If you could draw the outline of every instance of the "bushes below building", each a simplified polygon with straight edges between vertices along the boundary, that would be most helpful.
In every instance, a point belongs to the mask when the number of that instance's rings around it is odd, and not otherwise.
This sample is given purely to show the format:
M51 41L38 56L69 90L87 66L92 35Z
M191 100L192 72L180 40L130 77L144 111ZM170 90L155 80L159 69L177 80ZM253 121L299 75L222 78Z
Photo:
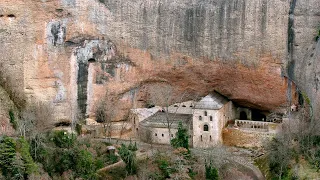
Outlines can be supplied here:
M56 131L43 136L39 136L32 138L28 141L23 138L19 138L3 137L0 141L0 169L1 173L6 179L10 178L17 179L26 179L31 176L33 177L47 174L53 178L63 177L88 179L98 179L99 177L97 170L114 163L118 162L120 158L114 154L107 153L107 146L108 144L100 142L91 142L86 139L77 139L76 136L65 131Z
M3 176L7 179L24 179L28 177L30 175L34 173L37 173L38 169L38 167L30 155L29 146L28 142L23 138L15 139L8 137L3 137L3 138L0 142L0 169Z

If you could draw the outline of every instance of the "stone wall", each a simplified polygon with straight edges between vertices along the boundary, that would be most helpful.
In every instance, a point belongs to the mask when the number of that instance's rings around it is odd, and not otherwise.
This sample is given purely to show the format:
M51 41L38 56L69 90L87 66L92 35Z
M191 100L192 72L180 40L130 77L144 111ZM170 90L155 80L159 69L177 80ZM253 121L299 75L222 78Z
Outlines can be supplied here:
M276 133L261 132L245 130L238 129L232 128L227 128L223 129L223 144L230 146L244 147L248 148L257 147L262 147L264 144L266 142L272 139L272 138L275 134Z
M232 102L231 101L227 103L219 110L214 110L196 109L194 110L193 119L193 147L207 148L215 146L223 143L222 133L222 129L224 128L227 123L228 120L233 120L235 117L235 108ZM204 125L208 125L208 131L204 131ZM205 116L205 111L207 114L207 116ZM201 116L201 120L200 121L199 116ZM212 116L212 120L211 122L211 118Z

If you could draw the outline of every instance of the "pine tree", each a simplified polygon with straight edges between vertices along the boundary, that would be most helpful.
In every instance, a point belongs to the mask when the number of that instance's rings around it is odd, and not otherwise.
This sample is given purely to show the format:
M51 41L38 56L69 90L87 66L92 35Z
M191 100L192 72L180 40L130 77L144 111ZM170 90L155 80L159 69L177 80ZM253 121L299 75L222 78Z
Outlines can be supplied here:
M189 147L189 140L188 133L187 129L183 127L182 122L180 121L178 126L178 130L176 134L176 137L171 140L171 145L176 148L181 147L188 149Z

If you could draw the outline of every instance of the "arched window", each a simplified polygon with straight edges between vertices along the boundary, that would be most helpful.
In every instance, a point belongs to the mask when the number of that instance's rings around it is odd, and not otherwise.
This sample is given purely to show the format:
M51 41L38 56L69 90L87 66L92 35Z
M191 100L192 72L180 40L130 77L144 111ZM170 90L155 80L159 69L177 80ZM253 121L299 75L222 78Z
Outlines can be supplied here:
M178 107L178 105L174 105L174 107Z
M210 121L213 121L213 117L211 115L210 117Z
M164 137L164 134L162 134L162 137Z
M182 107L186 107L186 105L182 105Z
M204 111L204 116L207 116L207 111Z
M209 131L209 126L208 125L204 125L203 128L204 131Z
M202 120L202 116L199 116L199 120Z

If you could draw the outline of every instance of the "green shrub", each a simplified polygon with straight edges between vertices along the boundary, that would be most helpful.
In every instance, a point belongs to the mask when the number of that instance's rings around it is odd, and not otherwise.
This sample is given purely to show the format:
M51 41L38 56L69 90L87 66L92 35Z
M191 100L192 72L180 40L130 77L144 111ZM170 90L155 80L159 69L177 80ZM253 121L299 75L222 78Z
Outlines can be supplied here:
M95 162L94 158L90 152L85 150L81 150L77 153L75 161L75 169L74 169L77 175L77 177L81 177L85 179L95 179L96 177L96 173L95 175L96 169Z
M76 124L76 125L75 129L78 135L81 135L82 131L82 125L80 124Z
M130 142L128 146L128 149L132 151L137 151L138 150L136 142L133 144L132 143L130 139Z
M12 109L10 109L9 112L10 122L15 130L17 129L17 124L14 113Z
M179 122L178 129L177 134L176 132L176 137L171 140L171 145L176 148L181 147L188 149L189 149L189 140L188 133L187 129L182 126L182 122Z
M49 159L50 163L52 164L54 169L54 173L56 173L60 175L64 172L69 170L73 170L75 165L76 157L74 150L64 149L57 149L54 151L53 158ZM50 168L50 165L49 166Z
M14 166L14 162L16 158L16 144L15 140L9 137L5 137L1 140L0 145L0 165L1 171L4 177L11 177L15 175L16 174L16 170Z
M317 42L319 40L320 36L320 27L317 34L317 35L315 39Z
M55 131L53 135L53 141L57 147L64 148L68 148L73 147L73 146L75 143L76 139L76 135L68 133L67 131Z
M128 147L126 147L123 143L119 149L119 153L121 158L126 164L126 169L129 174L135 174L137 171L137 167L136 156L135 152L128 149Z
M194 172L192 168L188 168L188 174L191 179L195 179L195 177L197 174L198 173Z
M21 155L22 159L24 163L25 171L26 174L29 175L38 171L38 168L31 155L30 154L30 146L28 142L22 137L18 139L17 144L17 150Z
M211 162L209 164L205 164L205 175L207 180L217 180L219 179L218 170L214 167L213 166Z
M170 178L170 175L178 170L176 170L176 169L172 167L168 157L164 156L160 154L158 154L156 158L156 162L158 166L158 167L161 171L164 178Z

